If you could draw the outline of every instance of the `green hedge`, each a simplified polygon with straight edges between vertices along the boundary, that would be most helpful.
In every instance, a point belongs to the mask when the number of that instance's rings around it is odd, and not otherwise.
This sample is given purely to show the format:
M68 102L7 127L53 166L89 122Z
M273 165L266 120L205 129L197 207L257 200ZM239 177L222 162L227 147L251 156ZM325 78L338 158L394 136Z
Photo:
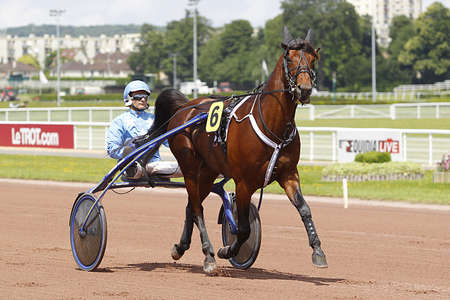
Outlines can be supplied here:
M322 171L322 176L339 176L362 175L383 175L394 174L411 175L424 174L424 170L421 165L417 163L407 162L392 162L380 163L376 164L370 163L353 162L351 163L338 163L331 165L325 167Z
M391 157L390 153L386 152L382 152L370 151L372 152L368 152L357 154L355 157L355 162L370 163L382 163L389 162L391 161Z

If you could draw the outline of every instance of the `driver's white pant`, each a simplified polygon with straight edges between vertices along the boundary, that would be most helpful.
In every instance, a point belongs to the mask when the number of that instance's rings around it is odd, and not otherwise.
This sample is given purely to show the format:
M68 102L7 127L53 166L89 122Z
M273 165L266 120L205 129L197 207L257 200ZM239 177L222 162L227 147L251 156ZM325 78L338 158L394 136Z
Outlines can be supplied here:
M183 175L181 171L177 162L175 161L154 161L156 162L151 162L147 163L146 167L146 171L149 176L156 175L169 178L180 177L184 176Z

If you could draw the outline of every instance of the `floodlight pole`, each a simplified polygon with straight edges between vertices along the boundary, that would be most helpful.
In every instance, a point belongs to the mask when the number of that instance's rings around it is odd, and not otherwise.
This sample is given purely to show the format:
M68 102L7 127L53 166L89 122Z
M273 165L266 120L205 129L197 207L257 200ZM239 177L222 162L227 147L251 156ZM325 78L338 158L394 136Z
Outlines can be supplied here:
M372 102L376 102L376 54L375 49L376 45L375 40L376 42L375 35L375 29L374 25L375 19L376 18L372 17L371 35L372 53Z
M60 24L60 19L61 15L66 11L62 9L51 9L50 12L50 16L55 17L56 17L56 29L57 49L57 106L59 107L61 103L60 94L60 38L59 40L60 34L59 26Z
M198 94L197 77L197 18L196 14L198 2L201 0L189 0L189 5L193 6L193 68L194 86L193 95L194 99L197 98Z

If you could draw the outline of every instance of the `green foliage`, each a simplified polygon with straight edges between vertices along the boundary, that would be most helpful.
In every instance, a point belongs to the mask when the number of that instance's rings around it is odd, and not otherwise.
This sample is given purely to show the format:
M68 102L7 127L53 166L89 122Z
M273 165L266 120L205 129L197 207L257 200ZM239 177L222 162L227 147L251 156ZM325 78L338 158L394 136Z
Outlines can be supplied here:
M424 170L420 164L409 162L388 162L377 164L369 163L354 162L350 163L338 163L327 166L322 170L322 176L339 176L362 175L380 175L397 174L408 175L423 174Z
M255 80L261 77L260 68L262 54L258 49L258 40L252 37L253 29L249 22L245 20L236 20L225 26L222 32L213 37L211 44L208 43L204 48L204 52L200 58L206 58L206 61L200 64L200 77L205 78L209 81L217 80L218 81L227 81L232 82L234 89L250 89L254 87Z
M198 68L199 78L211 86L214 82L229 81L234 89L251 90L262 78L261 61L266 60L269 71L273 70L281 54L282 29L285 24L294 37L304 38L310 27L314 33L313 46L321 48L321 58L316 69L319 74L319 90L331 90L333 73L336 73L336 91L369 91L371 87L371 24L369 16L359 16L352 5L347 1L325 0L281 0L282 13L274 18L267 21L264 27L255 31L247 20L232 20L222 28L212 28L208 19L202 16L197 17ZM449 9L437 1L415 21L403 16L395 17L390 27L391 43L387 49L377 46L376 56L377 72L377 90L386 91L400 84L419 83L430 83L450 78L450 22ZM185 17L168 23L164 28L146 24L140 26L141 40L136 52L130 55L128 63L133 71L139 75L151 73L156 74L155 85L160 88L165 84L159 76L162 72L166 74L170 85L173 81L173 55L177 56L177 76L179 81L189 81L193 79L193 19L191 11L186 11ZM138 25L106 25L77 27L61 26L61 34L86 35L138 32ZM45 25L39 26L30 25L19 28L8 28L8 34L26 35L31 32L37 35L54 34L55 25ZM52 51L45 60L46 71L53 64L56 53Z
M405 45L403 50L399 55L399 61L405 65L411 65L416 72L419 72L420 76L419 81L425 83L432 83L450 78L450 9L437 1L427 8L426 12L419 17L415 23L415 31L414 36L409 39Z
M385 152L369 151L371 152L360 153L356 155L354 160L355 162L372 163L383 163L391 161L391 157L390 153L386 152Z
M25 54L16 61L23 63L24 64L30 65L34 67L39 70L40 68L39 62L38 62L36 58L29 54Z

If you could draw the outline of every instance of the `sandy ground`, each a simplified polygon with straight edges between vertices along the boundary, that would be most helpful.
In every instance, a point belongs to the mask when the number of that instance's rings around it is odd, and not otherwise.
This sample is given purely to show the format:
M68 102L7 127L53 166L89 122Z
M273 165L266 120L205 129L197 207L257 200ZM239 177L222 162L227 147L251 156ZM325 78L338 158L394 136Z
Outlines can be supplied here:
M450 299L450 210L444 210L371 206L352 204L346 210L339 204L310 201L313 215L329 265L329 269L317 269L311 265L311 253L303 225L298 214L289 201L266 195L260 213L262 224L262 244L258 259L249 270L236 270L225 260L217 259L220 273L216 276L206 276L202 270L203 257L198 232L195 228L191 248L179 262L175 263L170 256L171 246L180 239L186 200L184 192L165 189L151 189L135 191L124 196L109 192L103 200L108 224L108 243L105 255L98 271L90 272L78 270L70 249L68 219L76 193L88 190L89 185L66 185L47 183L32 184L12 181L0 181L0 298L5 299L225 299L342 299ZM216 252L221 245L221 227L216 223L221 199L211 195L205 202L206 225Z

